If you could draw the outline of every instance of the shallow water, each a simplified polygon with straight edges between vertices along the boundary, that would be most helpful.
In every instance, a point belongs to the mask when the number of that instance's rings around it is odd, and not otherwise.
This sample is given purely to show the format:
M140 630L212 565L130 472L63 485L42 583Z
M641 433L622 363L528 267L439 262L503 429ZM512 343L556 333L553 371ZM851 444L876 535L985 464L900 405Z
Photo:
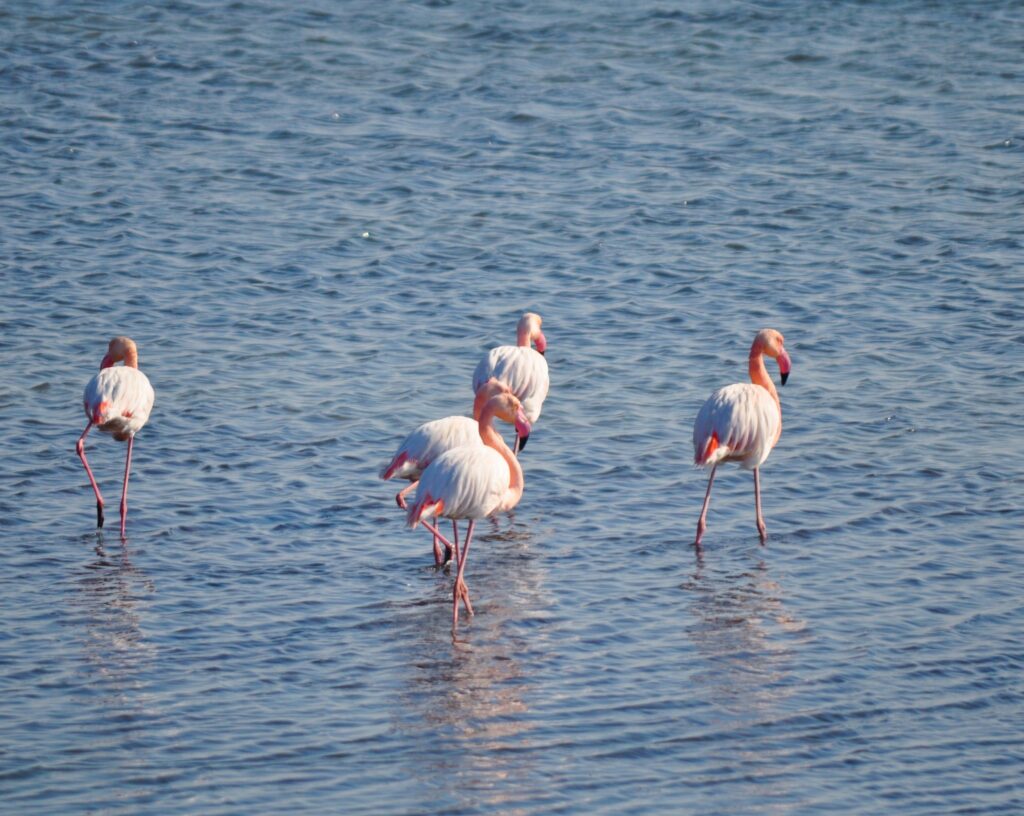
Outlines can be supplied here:
M0 786L5 812L24 814L447 813L1019 813L1024 808L1022 716L1022 331L1021 220L1024 131L1019 4L900 3L483 3L8 3L0 13L0 251L3 450L0 501L6 544L0 603ZM553 389L523 458L528 488L515 513L482 525L466 570L477 614L450 638L450 576L432 571L428 536L406 531L378 472L404 433L423 420L469 410L471 370L486 347L511 341L523 309L543 314ZM762 471L769 546L757 544L750 475L730 468L717 479L703 554L690 547L706 477L690 467L692 418L711 389L743 378L750 339L765 324L784 331L794 370L782 396L785 433ZM158 401L135 447L127 543L93 529L94 504L73 446L84 425L79 396L115 332L134 336ZM124 446L92 435L89 458L114 508Z

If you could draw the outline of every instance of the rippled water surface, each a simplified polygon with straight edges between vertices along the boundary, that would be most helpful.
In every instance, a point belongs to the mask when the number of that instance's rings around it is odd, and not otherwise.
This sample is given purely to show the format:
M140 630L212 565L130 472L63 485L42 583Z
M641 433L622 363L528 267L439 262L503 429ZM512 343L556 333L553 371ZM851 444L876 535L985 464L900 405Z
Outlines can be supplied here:
M5 814L60 814L1024 813L1022 550L1024 14L1019 3L600 2L14 2L0 9L0 331L4 567L0 576L0 796ZM483 523L466 571L478 614L450 637L451 576L432 570L427 535L407 531L378 472L404 433L422 421L470 409L470 373L485 348L510 341L523 309L543 314L553 389L523 458L527 492L514 514ZM770 542L758 545L750 474L730 468L717 478L703 554L691 546L706 477L691 467L691 421L713 388L745 378L748 343L762 325L784 331L794 370L782 396L785 432L761 474ZM94 502L73 446L84 425L80 393L116 333L134 336L158 400L136 444L127 541L94 529ZM124 446L93 434L90 461L115 508Z

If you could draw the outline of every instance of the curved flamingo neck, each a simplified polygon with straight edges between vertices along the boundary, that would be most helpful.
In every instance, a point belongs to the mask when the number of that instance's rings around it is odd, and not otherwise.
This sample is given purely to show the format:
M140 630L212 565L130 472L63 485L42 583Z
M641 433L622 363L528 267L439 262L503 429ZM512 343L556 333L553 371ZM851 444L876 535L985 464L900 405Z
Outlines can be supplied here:
M768 391L779 408L781 417L781 406L777 391L767 371L764 361L764 353L761 345L756 340L750 350L749 363L749 373L751 382L764 388Z
M522 323L517 328L517 345L523 347L530 347L532 338L532 328L530 324L526 323Z
M488 389L485 384L477 392L474 399L472 414L474 420L480 420L485 404L489 396Z
M124 366L138 369L138 357L137 348L134 343L127 346L125 350Z
M494 429L493 422L496 412L494 407L487 405L483 410L479 418L479 429L481 438L485 445L497 451L507 463L510 473L510 480L503 507L511 507L517 504L522 495L524 488L524 475L520 463L499 433Z

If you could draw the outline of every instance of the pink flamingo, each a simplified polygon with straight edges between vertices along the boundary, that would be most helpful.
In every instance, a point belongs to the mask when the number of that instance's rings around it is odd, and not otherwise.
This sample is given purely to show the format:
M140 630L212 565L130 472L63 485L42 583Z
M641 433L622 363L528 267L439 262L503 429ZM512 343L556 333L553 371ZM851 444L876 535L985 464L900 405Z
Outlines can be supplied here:
M463 446L445 452L423 471L414 500L407 511L407 524L411 529L421 522L444 541L443 536L425 520L433 516L469 520L464 546L460 552L457 539L452 543L458 568L453 593L453 628L457 625L460 599L464 602L468 614L473 614L464 574L476 520L515 507L521 499L524 487L523 471L516 457L493 426L493 420L500 410L514 417L517 433L528 436L530 428L520 401L513 394L499 393L488 400L480 414L478 426L484 446Z
M138 368L137 344L129 337L114 337L109 343L108 350L101 363L100 372L89 381L84 392L83 401L88 423L77 443L76 450L84 466L95 494L97 505L97 527L102 528L104 523L103 500L98 486L85 456L85 438L94 424L102 432L111 434L116 440L128 442L120 510L121 536L125 535L128 484L134 436L147 422L155 399L154 391L147 377ZM114 367L114 363L124 360L124 367Z
M483 446L478 421L483 408L490 398L500 393L510 393L508 386L492 378L479 389L474 400L473 417L451 416L422 424L409 434L400 445L387 466L380 473L381 479L404 478L411 482L396 495L396 502L400 508L407 509L405 496L415 488L422 473L436 458L446 451L463 446ZM443 558L438 537L433 538L435 564L441 566L452 558L451 548L446 545ZM496 416L503 421L512 424L516 419L499 408ZM453 521L453 531L457 539L457 522Z
M517 326L517 346L506 345L493 348L481 360L473 373L473 388L476 393L491 377L506 383L521 402L528 421L532 426L539 419L543 403L549 390L549 379L548 366L544 356L546 349L546 339L541 330L542 318L534 313L524 313ZM527 437L517 437L515 452L522 450L527 442ZM536 345L536 350L530 346L532 342Z
M778 395L764 364L763 355L777 359L783 386L787 381L792 363L783 346L783 335L772 329L762 329L755 338L749 353L749 373L752 384L736 383L716 390L702 406L694 423L693 437L695 465L712 467L697 529L695 546L699 547L704 533L712 486L718 464L725 461L737 461L745 469L753 469L757 525L762 545L766 539L766 528L761 510L759 469L779 439L782 430L781 407Z

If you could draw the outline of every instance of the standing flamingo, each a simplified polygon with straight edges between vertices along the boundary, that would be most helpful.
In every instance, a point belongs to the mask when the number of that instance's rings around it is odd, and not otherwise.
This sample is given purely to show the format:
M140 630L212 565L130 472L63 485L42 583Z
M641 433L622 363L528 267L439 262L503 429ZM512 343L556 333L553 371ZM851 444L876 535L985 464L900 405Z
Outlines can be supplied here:
M783 386L787 381L791 366L791 361L783 346L784 336L774 329L762 329L755 338L749 353L749 373L752 384L736 383L716 390L702 406L694 423L693 437L695 465L710 466L711 470L701 514L698 521L695 546L699 547L704 533L712 486L718 464L724 461L738 461L743 469L753 469L757 527L763 544L767 538L760 497L759 467L765 461L781 435L782 426L780 401L774 385L766 370L763 355L777 359Z
M129 337L114 337L109 343L108 350L101 363L100 372L89 381L84 392L83 401L88 423L77 443L76 450L84 466L95 494L97 505L97 527L102 528L104 523L103 500L98 486L85 456L85 438L94 424L102 432L111 434L116 440L128 442L120 510L121 536L125 535L128 484L134 436L147 422L155 397L154 391L147 377L138 368L137 344ZM114 367L114 363L124 360L124 367Z
M546 349L546 339L541 330L542 318L534 313L525 313L517 325L517 346L504 345L491 349L480 361L473 374L473 388L476 393L492 376L506 383L521 402L528 421L532 425L539 419L543 403L549 390L548 366L544 356ZM517 437L515 452L522 450L527 442L527 437ZM531 346L531 342L537 346L535 351Z
M523 471L516 457L493 426L493 420L500 410L515 417L516 432L527 437L531 429L520 401L513 394L501 393L488 400L480 414L478 426L484 446L464 446L445 452L423 471L414 500L407 512L407 524L411 528L422 522L443 540L439 532L425 520L431 516L469 520L464 546L460 554L457 538L453 544L458 570L453 592L453 628L457 625L460 599L465 603L467 613L473 615L468 589L464 581L464 572L476 520L515 507L520 500L524 487Z
M478 420L484 406L490 398L500 393L510 393L508 386L492 378L479 389L474 400L473 417L451 416L422 424L407 436L380 475L382 479L405 478L411 482L395 496L399 508L406 509L405 496L414 489L423 471L439 456L448 450L468 445L483 446ZM452 551L446 544L443 558L438 537L433 538L435 564L440 566L452 558ZM516 419L500 410L495 415L503 421L512 424ZM453 522L453 531L457 539L457 522Z

